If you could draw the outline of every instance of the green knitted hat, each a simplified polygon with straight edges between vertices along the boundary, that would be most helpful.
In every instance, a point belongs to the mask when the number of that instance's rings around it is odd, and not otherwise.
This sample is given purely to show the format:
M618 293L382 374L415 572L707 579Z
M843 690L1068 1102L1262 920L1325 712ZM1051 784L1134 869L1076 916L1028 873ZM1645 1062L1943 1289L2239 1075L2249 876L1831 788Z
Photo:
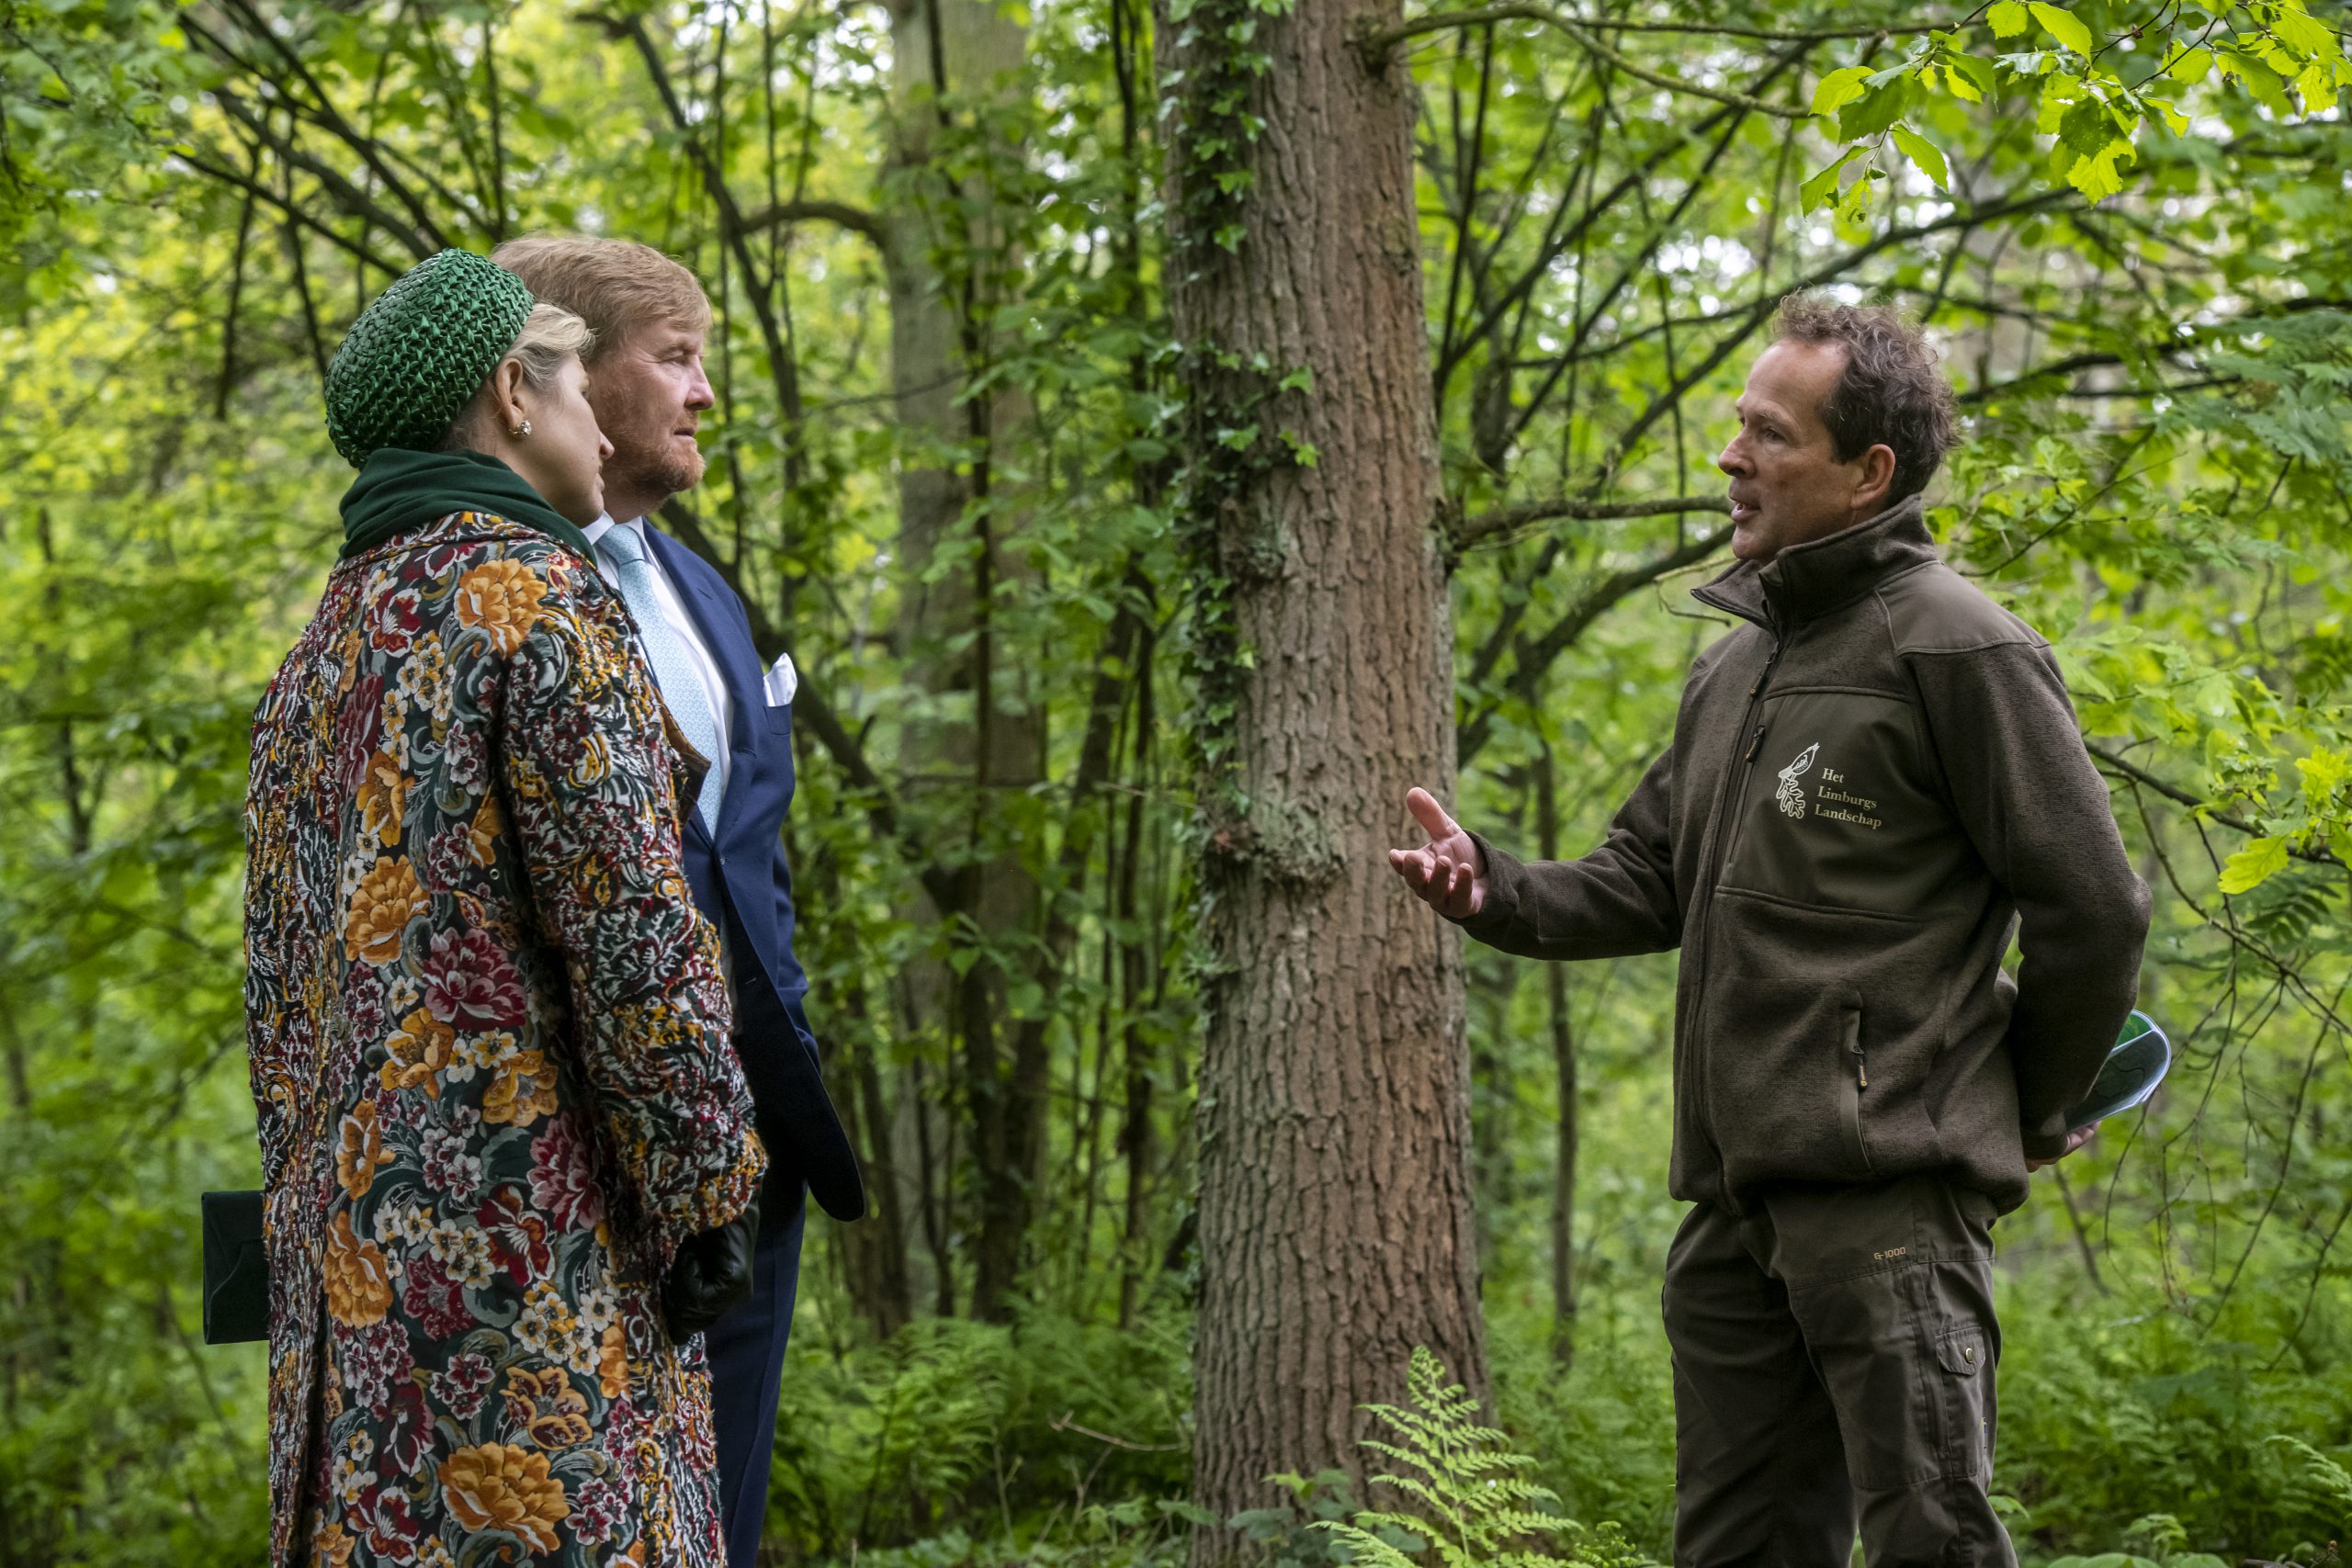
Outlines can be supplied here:
M424 261L395 280L359 316L333 356L325 379L327 427L337 451L356 468L379 447L434 450L514 341L537 301L520 277L477 254L449 248Z

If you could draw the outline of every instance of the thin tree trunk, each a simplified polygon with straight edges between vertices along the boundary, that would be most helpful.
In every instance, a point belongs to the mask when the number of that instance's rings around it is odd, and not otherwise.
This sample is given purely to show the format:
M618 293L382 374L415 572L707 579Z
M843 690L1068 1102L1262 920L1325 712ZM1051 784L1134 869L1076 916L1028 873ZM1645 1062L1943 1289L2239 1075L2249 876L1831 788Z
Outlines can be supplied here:
M900 561L907 591L899 637L913 682L936 694L971 694L973 719L907 725L903 758L909 775L967 773L977 815L989 813L1000 790L1034 784L1043 773L1044 716L1028 703L1001 707L998 668L1003 662L990 622L990 587L1017 570L1001 544L1001 523L984 513L974 522L982 538L974 566L926 581L931 566L986 492L989 452L1030 414L1025 400L1011 391L965 399L986 341L986 312L965 279L944 274L936 259L951 249L937 220L961 202L987 203L986 190L952 188L932 168L953 98L977 96L1025 58L1025 29L988 0L900 0L891 6L894 53L892 161L903 173L934 182L922 197L902 197L885 213L894 399L900 434L919 450L900 468ZM944 964L919 962L909 976L918 1018L951 1021L979 1208L972 1314L1001 1319L1019 1268L1031 1194L1041 1170L1047 1083L1042 1043L1003 1065L1004 973L985 959L953 976ZM964 866L956 908L940 908L920 893L915 917L930 926L967 919L985 938L1032 931L1038 912L1036 883L1016 856L1001 855ZM951 462L919 449L953 445L981 450L978 461ZM977 818L960 830L976 839L984 826ZM964 249L1001 243L983 232Z
M1400 887L1384 857L1408 823L1402 799L1416 783L1451 797L1454 740L1446 575L1433 531L1439 486L1408 138L1413 110L1404 73L1373 73L1350 41L1351 28L1396 19L1395 0L1316 0L1281 17L1250 6L1255 38L1237 46L1214 4L1175 26L1160 0L1159 37L1181 100L1170 149L1170 310L1190 365L1187 525L1230 602L1228 641L1211 625L1199 671L1205 705L1195 719L1213 761L1204 789L1205 932L1220 975L1210 986L1198 1115L1202 1288L1196 1343L1195 1499L1217 1517L1278 1499L1268 1474L1334 1467L1363 1474L1364 1402L1400 1398L1411 1349L1426 1345L1474 1389L1487 1384L1471 1204L1460 938ZM1270 64L1248 93L1266 129L1237 152L1255 184L1224 209L1204 186L1218 169L1214 97L1238 49L1263 51ZM1254 418L1274 461L1236 464L1219 455ZM1217 1562L1240 1549L1228 1531L1206 1527L1193 1540L1195 1563ZM1279 429L1317 449L1313 465L1280 459ZM1301 368L1313 385L1277 391L1277 379ZM1218 615L1214 581L1200 615Z
M1148 1201L1154 1162L1152 1050L1144 1021L1148 1005L1145 997L1147 953L1138 934L1138 874L1145 849L1145 799L1151 784L1155 713L1153 657L1157 639L1147 631L1136 663L1136 770L1137 785L1127 799L1125 838L1127 848L1120 866L1116 908L1118 926L1129 933L1120 943L1120 1001L1123 1019L1124 1116L1117 1141L1125 1169L1125 1210L1120 1253L1118 1325L1123 1331L1135 1323L1146 1269L1151 1259Z
M1578 1064L1568 1000L1566 964L1551 964L1544 968L1549 1031L1555 1065L1557 1094L1555 1166L1551 1214L1553 1324L1551 1348L1554 1360L1564 1369L1572 1364L1577 1311L1574 1216L1578 1145ZM1559 859L1559 815L1555 759L1547 745L1536 761L1539 854L1545 860Z

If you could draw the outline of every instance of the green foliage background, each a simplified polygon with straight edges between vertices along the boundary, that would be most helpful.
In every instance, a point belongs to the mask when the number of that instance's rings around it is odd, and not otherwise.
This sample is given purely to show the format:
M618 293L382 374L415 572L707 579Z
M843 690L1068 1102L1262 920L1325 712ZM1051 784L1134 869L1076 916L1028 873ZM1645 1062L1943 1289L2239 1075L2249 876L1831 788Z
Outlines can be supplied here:
M497 233L554 228L640 236L686 259L711 284L717 412L697 522L855 744L808 739L792 833L813 1006L838 1086L872 1083L867 1147L914 1156L926 1180L899 1242L913 1322L895 1322L866 1240L814 1221L778 1436L769 1548L777 1562L1175 1561L1187 1510L1192 687L1151 649L1204 636L1167 497L1187 388L1159 304L1164 255L1149 20L1118 0L1038 0L1010 81L895 93L891 19L879 6L276 4L269 17L320 100L363 116L386 173L266 84L287 68L239 31L239 7L78 0L0 3L0 1564L250 1563L265 1524L260 1348L198 1343L196 1193L256 1180L238 989L244 736L253 701L308 612L335 544L341 470L322 437L318 367L363 300L409 260L399 231L482 246ZM2180 1049L2173 1083L2144 1114L2114 1122L1997 1234L2004 1252L2001 1487L2029 1558L2128 1549L2313 1559L2352 1522L2352 141L2346 141L2340 6L1994 4L1939 29L1879 4L1608 6L1578 24L1517 15L1398 37L1385 68L1419 97L1420 224L1448 515L1464 737L1460 815L1531 851L1548 785L1572 854L1662 743L1683 669L1720 628L1680 591L1713 568L1718 486L1708 465L1770 303L1803 284L1896 301L1923 316L1961 386L1970 442L1937 485L1932 520L1953 559L2057 644L2136 862L2158 894L2143 998ZM1572 971L1565 1015L1577 1066L1573 1313L1554 1299L1559 1115L1553 1005L1542 974L1472 950L1478 1221L1501 1427L1535 1461L1525 1472L1580 1521L1616 1520L1639 1550L1663 1552L1671 1494L1670 1398L1655 1292L1678 1207L1664 1196L1670 957ZM971 1321L978 1179L956 1111L976 1088L902 976L925 965L1001 976L1001 1029L1034 1023L1049 1064L1041 1173L1010 1322ZM823 214L908 216L928 235L922 261L963 308L959 397L1017 402L1011 430L967 440L910 428L893 414L887 290L868 231ZM921 592L977 558L987 538L1016 563L989 601L999 671L986 693L941 687L906 619ZM1018 789L895 761L923 725L1035 711L1047 738L1038 778ZM1023 867L1072 927L923 921L909 891L930 859ZM985 467L995 485L936 557L904 558L896 475ZM1290 1556L1329 1555L1316 1511L1343 1517L1326 1483L1273 1488L1257 1526ZM1118 699L1114 769L1090 790L1072 783L1104 682ZM939 133L910 167L891 156L893 116L930 115ZM743 239L717 197L803 214ZM1121 1163L1132 1110L1149 1157Z

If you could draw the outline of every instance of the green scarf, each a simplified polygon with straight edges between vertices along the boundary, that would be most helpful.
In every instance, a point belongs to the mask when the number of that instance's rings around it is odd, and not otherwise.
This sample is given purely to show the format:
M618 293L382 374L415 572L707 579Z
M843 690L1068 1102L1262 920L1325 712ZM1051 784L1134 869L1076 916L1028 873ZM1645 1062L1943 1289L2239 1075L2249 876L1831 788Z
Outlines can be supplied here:
M497 457L472 451L427 452L382 446L368 457L340 502L346 540L339 559L348 559L401 535L461 511L485 512L544 533L592 561L595 558L582 530L555 511L522 477Z

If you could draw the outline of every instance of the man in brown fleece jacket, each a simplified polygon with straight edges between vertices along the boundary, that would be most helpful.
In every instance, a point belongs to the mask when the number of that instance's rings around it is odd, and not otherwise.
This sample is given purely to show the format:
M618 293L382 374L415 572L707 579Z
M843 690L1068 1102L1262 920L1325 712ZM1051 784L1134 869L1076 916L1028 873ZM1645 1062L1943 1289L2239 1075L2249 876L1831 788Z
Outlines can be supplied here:
M1942 562L1924 525L1920 494L1954 440L1951 395L1919 333L1891 312L1796 297L1783 302L1778 339L1753 365L1720 467L1730 478L1735 566L1694 595L1744 623L1699 656L1683 692L1673 740L1618 812L1603 844L1577 862L1521 863L1457 825L1425 791L1408 798L1431 842L1390 857L1412 889L1476 938L1513 953L1564 961L1683 948L1677 995L1670 1191L1694 1204L1669 1248L1664 1298L1678 1408L1676 1563L1843 1566L1859 1524L1871 1565L2012 1563L2012 1548L1986 1500L1995 1424L1991 1224L2027 1197L2029 1171L2080 1146L2064 1111L2086 1093L2132 1002L2148 912L2046 641ZM2023 951L2015 982L2000 969L2015 927Z

